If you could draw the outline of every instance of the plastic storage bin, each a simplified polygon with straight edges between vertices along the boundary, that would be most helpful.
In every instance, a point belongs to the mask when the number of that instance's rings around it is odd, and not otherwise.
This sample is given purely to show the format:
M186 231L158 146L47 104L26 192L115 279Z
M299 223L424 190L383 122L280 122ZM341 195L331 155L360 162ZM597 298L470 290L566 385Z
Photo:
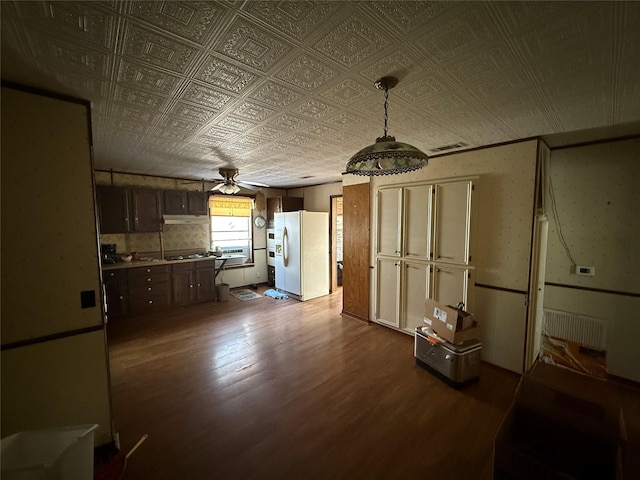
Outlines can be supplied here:
M52 429L22 432L7 437L1 440L1 480L92 480L93 473L94 431L99 425L81 425Z

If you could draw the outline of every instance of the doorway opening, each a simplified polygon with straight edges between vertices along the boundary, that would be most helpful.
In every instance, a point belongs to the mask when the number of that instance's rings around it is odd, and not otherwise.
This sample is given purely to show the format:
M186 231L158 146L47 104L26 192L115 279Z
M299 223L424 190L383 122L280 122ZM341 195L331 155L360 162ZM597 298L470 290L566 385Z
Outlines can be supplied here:
M330 272L330 292L335 292L342 284L343 254L343 199L342 195L332 195L330 198L331 203L330 210L330 259L331 265Z

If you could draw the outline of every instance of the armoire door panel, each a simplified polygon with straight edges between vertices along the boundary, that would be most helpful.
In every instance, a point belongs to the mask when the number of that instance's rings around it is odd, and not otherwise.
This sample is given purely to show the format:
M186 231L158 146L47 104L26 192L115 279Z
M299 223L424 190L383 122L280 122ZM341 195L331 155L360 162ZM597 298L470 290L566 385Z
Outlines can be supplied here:
M392 188L390 189L381 189L378 193L377 200L377 232L376 253L382 255L401 256L401 229L402 207L402 188Z
M403 284L404 288L403 303L403 318L402 325L403 329L413 334L416 327L424 325L425 302L429 295L430 287L430 266L426 264L407 262L403 268Z
M431 248L432 208L433 186L429 185L406 187L404 191L404 214L403 218L404 222L404 257L430 260Z
M433 299L442 304L456 306L462 301L466 311L469 306L468 290L469 280L469 270L457 268L441 266L432 266L433 272Z
M471 202L472 182L454 182L436 185L434 231L434 261L451 263L464 264L470 264L469 253Z
M400 271L399 260L391 259L378 259L376 267L376 277L378 288L378 293L376 299L376 320L397 327L399 326L399 309L400 287Z

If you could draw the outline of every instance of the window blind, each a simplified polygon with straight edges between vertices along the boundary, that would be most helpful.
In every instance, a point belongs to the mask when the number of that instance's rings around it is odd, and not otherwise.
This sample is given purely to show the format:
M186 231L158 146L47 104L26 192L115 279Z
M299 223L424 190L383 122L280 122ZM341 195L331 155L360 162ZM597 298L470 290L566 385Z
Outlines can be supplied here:
M233 197L222 195L209 196L209 211L211 216L227 216L250 217L253 204L253 199L246 197Z

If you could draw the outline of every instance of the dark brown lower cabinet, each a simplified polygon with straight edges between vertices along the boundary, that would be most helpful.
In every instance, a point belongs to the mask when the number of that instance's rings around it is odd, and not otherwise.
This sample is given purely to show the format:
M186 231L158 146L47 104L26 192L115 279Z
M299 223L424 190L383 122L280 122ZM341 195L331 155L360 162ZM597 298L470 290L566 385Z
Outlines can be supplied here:
M195 270L192 262L172 265L172 280L173 302L174 305L182 305L191 303L195 300L196 294L194 281L195 277Z
M105 290L106 302L106 314L108 320L114 320L125 316L129 313L127 275L125 270L111 270L103 272L103 281Z
M213 300L215 296L215 260L208 261L195 262L196 296L196 301L206 301Z
M131 268L128 270L129 304L129 309L131 314L138 314L168 307L171 303L171 286L170 277L171 265L159 265L155 266Z

